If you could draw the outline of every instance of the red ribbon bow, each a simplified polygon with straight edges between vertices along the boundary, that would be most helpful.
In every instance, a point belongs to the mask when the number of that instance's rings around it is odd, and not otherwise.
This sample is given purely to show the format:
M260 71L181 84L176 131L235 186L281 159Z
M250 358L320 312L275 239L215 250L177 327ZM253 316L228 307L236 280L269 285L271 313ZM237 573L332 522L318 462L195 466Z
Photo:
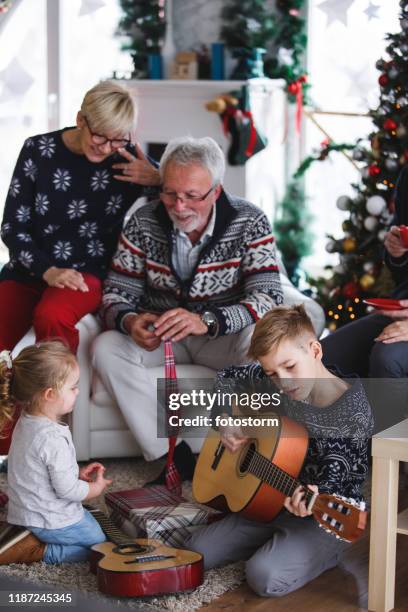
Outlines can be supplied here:
M296 97L297 110L296 111L296 132L300 135L302 117L303 109L303 85L306 83L307 79L306 75L302 75L300 78L293 82L288 85L287 89L290 94Z

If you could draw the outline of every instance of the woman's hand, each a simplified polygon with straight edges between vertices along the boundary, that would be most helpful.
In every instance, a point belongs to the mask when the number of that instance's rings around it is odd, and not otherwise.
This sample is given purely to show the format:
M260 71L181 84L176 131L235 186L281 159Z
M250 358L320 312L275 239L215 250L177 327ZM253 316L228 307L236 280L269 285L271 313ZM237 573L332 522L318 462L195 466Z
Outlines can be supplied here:
M82 274L74 269L70 269L51 267L43 273L43 279L50 287L63 288L68 288L75 291L79 290L83 292L88 292L89 290L88 286L85 282Z
M287 510L295 515L300 517L304 517L312 514L312 510L308 511L304 499L305 491L303 486L298 486L295 490L292 496L285 499L284 505ZM318 493L318 487L315 485L308 485L308 488L315 493Z
M384 245L389 254L393 257L398 258L404 255L408 250L402 243L401 238L400 231L397 226L392 226L389 231L386 235L384 241Z
M385 327L377 338L375 338L375 341L384 343L389 344L397 342L408 341L408 320L401 320L390 324Z
M138 144L135 145L136 153L136 157L129 153L126 149L122 148L118 149L118 153L128 161L125 163L118 163L111 165L116 170L122 170L123 174L114 175L114 178L121 181L130 182L146 186L155 186L159 185L161 181L159 172L148 160Z

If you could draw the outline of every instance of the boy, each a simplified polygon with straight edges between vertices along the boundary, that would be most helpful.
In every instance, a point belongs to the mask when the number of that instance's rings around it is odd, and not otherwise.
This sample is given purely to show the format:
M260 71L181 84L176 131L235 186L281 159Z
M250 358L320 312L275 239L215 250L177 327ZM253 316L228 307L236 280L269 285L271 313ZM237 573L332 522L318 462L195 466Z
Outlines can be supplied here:
M218 373L219 386L224 388L234 382L248 381L249 386L259 382L273 389L276 384L282 391L282 409L287 416L304 424L309 434L309 446L299 480L314 491L337 494L362 500L361 489L368 470L368 440L373 428L372 413L359 378L347 382L330 371L322 364L322 350L303 305L289 308L278 307L268 313L256 324L248 355L260 363L228 368ZM300 486L290 498L286 498L284 508L271 523L259 523L245 519L238 514L231 514L220 521L196 531L186 543L186 547L204 554L205 568L209 568L245 559L247 582L258 595L271 597L282 596L303 586L326 570L336 566L340 555L348 545L322 529L307 510L303 500L304 492ZM236 452L246 441L240 429L221 430L222 441L229 450Z

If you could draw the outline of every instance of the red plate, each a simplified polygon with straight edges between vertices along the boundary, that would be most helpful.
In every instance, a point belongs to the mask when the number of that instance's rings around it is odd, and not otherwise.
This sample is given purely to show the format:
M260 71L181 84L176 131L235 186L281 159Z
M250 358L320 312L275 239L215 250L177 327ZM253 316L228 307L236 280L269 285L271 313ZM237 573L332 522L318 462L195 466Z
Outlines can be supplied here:
M368 305L383 310L400 310L404 308L401 304L399 300L394 299L380 298L372 298L370 299L364 299L363 302Z

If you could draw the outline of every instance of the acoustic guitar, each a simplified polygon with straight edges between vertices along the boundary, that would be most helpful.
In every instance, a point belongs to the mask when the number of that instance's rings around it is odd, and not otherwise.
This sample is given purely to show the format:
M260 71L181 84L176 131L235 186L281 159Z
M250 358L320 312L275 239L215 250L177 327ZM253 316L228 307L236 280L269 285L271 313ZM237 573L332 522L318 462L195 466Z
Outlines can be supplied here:
M90 569L97 577L98 590L109 595L134 597L179 592L194 589L203 583L203 560L201 554L191 551L169 547L154 539L134 539L128 537L120 531L104 513L97 509L86 506L101 526L109 541L95 545L91 548Z
M284 416L273 415L279 422L279 426L268 429L251 427L250 437L244 446L235 453L230 452L222 443L218 432L210 430L197 461L193 481L193 495L197 501L223 511L239 512L246 518L262 522L269 522L279 513L283 506L285 498L292 495L297 487L302 484L297 479L303 464L308 446L308 431L300 424ZM317 494L305 487L305 501L307 507L321 526L343 540L353 542L361 536L365 528L367 519L364 502L359 503L336 495Z

